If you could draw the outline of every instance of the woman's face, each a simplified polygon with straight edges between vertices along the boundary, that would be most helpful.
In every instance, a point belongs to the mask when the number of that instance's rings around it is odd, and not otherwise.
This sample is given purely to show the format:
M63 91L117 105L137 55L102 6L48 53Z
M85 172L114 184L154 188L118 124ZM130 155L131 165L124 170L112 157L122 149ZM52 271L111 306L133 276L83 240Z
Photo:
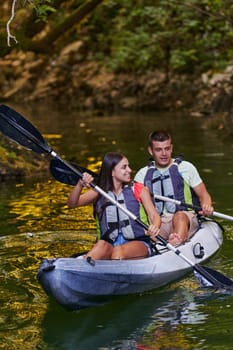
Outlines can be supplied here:
M124 183L126 183L130 182L131 178L131 173L132 171L129 165L128 159L124 157L114 168L112 171L112 176L114 179Z

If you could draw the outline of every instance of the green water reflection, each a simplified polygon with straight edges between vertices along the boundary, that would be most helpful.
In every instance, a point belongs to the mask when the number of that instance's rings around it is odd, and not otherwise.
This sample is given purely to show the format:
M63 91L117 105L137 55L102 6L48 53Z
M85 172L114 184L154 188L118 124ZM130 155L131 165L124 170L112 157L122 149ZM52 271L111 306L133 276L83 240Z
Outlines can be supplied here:
M137 350L168 349L232 349L233 343L231 332L233 322L232 295L215 292L202 291L192 275L178 282L159 290L142 295L117 298L107 305L78 312L68 312L47 297L37 282L36 275L41 260L45 257L66 256L89 249L95 241L95 222L92 216L92 208L68 209L65 202L72 187L56 182L49 174L43 177L7 184L1 183L0 202L0 284L1 288L0 349L29 349L58 350L85 349L92 350L133 349ZM40 105L36 109L32 107L25 109L21 106L16 109L29 118L38 128L56 151L64 158L97 171L104 153L111 150L121 151L127 155L134 170L144 165L148 157L146 147L147 134L154 129L168 126L175 136L175 154L184 154L186 158L196 164L214 199L216 210L233 216L232 190L233 184L232 164L233 148L231 142L223 142L216 133L203 127L199 120L186 115L157 113L96 116L78 113L60 111ZM209 262L210 266L233 278L232 256L233 242L233 228L232 223L219 220L225 227L225 241L219 253Z

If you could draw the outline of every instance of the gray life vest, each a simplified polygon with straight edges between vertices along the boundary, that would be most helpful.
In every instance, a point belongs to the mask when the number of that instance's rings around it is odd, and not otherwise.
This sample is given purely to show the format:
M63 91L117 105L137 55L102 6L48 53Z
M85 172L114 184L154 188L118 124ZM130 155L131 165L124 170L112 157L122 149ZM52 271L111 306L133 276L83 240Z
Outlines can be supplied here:
M184 160L178 156L165 172L162 173L155 167L154 162L149 164L147 172L144 179L144 185L149 188L153 201L157 210L160 215L165 211L170 213L174 213L180 210L188 210L185 206L159 200L154 197L154 194L156 194L171 198L172 199L178 200L184 203L187 203L195 205L200 205L199 201L193 190L187 183L179 172L178 165Z
M97 215L99 225L100 233L100 238L112 243L117 239L119 232L121 232L124 238L128 240L132 240L137 239L148 240L148 238L145 234L145 230L134 220L130 218L120 209L106 199L105 197L101 196L98 200L95 207L95 211ZM140 217L140 204L135 197L131 186L125 186L122 191L117 197L113 192L109 191L108 193L113 199L119 202L122 206L126 208L131 212L138 218Z

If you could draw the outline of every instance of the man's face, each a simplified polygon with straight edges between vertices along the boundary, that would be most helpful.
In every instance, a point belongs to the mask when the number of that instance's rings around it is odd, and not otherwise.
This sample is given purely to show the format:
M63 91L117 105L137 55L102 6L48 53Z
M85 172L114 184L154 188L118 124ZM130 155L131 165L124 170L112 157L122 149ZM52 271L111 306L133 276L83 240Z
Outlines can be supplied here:
M163 168L163 167L167 167L171 162L171 157L173 149L173 146L170 139L169 140L163 141L162 142L158 141L153 141L151 148L149 145L148 150L148 151L153 158L155 162L156 166Z

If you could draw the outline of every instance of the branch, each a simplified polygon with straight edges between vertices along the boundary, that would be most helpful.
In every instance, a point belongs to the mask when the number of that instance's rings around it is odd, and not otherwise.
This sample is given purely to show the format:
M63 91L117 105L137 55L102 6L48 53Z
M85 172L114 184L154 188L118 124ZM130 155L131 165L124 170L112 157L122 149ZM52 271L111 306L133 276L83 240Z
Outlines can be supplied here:
M7 45L10 46L11 46L10 42L12 38L14 40L17 45L18 42L15 36L12 35L10 29L11 22L12 22L15 16L15 7L17 0L13 0L11 11L11 16L6 25L7 35Z
M58 25L53 29L43 38L36 41L32 41L30 45L30 49L35 52L50 52L48 51L52 49L53 42L59 38L59 36L60 36L72 28L73 26L78 24L84 18L92 12L98 5L104 1L105 0L90 0L86 1L76 9L75 9L69 17L65 18L63 22Z

